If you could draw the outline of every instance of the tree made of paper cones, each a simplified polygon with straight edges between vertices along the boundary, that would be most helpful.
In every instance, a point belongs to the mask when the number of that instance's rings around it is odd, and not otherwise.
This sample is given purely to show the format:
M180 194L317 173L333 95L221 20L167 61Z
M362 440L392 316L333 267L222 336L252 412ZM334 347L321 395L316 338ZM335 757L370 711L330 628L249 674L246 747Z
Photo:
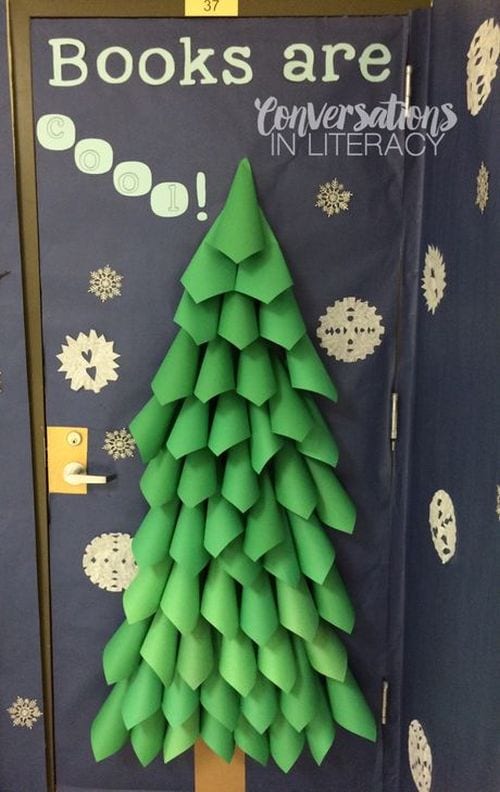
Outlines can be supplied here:
M125 619L104 648L103 666L107 683L114 686L93 722L90 736L97 761L117 752L129 740L143 766L162 752L165 763L194 745L199 736L216 755L230 761L236 746L263 765L271 757L287 773L306 745L319 765L334 741L336 725L372 741L377 737L373 716L348 666L347 655L338 631L352 632L354 611L335 563L335 552L325 527L351 534L355 523L355 507L334 472L339 452L312 394L336 400L336 391L310 339L292 290L292 280L279 245L257 201L250 163L241 161L223 209L196 252L181 280L184 291L173 320L180 328L152 382L152 396L129 426L146 467L139 486L150 508L131 545L139 571L123 596Z

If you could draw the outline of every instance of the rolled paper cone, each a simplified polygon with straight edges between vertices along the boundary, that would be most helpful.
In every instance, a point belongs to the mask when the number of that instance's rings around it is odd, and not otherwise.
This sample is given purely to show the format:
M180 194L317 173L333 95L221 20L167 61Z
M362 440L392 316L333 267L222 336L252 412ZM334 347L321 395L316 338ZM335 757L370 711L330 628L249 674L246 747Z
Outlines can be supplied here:
M160 709L149 718L136 726L131 731L130 738L133 749L142 766L144 767L150 764L162 750L166 726L166 722Z
M276 380L278 385L277 392L270 398L269 407L272 432L299 441L303 441L313 426L313 420L305 402L300 394L292 388L285 370L279 362L275 361Z
M306 397L305 399L314 422L313 427L301 443L297 446L300 453L318 460L328 465L335 467L338 461L339 453L337 445L328 426L324 420L317 406L312 398Z
M214 455L206 448L188 455L185 459L181 475L177 489L178 496L186 506L193 508L209 498L217 491L217 475L215 459Z
M158 608L171 566L171 561L168 559L154 566L141 568L124 593L123 598L123 606L127 621L132 624L143 620L154 614Z
M198 575L204 567L208 564L210 557L204 546L205 514L205 504L200 504L191 509L183 504L180 510L169 552L172 559L182 566L193 576Z
M267 347L259 340L240 352L237 376L237 391L240 396L258 406L264 404L276 392L277 386L273 369Z
M195 394L200 401L205 402L222 393L232 390L235 386L232 351L230 345L223 339L218 337L207 345L194 391Z
M166 763L180 755L193 746L199 735L199 713L198 708L187 721L175 727L169 726L166 732L163 748L163 752L164 762Z
M264 734L274 720L278 712L279 704L277 688L264 676L259 672L256 683L248 695L241 700L241 711L246 719L259 734Z
M163 612L182 634L186 634L194 630L199 618L199 578L190 574L184 567L174 564L165 587L160 605Z
M312 641L318 629L319 623L319 617L310 591L303 577L296 587L290 586L280 580L276 581L277 598L278 602L279 619L284 628L307 641Z
M288 773L295 763L303 750L305 741L305 735L296 731L288 722L282 714L278 713L277 717L271 726L269 732L270 751L273 758L277 765L283 772Z
M257 679L257 666L252 641L240 631L235 638L222 638L219 666L219 672L226 682L242 696L248 695L252 689Z
M199 689L193 690L182 678L179 674L175 674L171 684L164 691L162 703L162 710L169 725L175 728L181 725L190 719L193 714L198 711L199 701Z
M229 763L234 753L235 744L232 732L216 719L209 713L202 710L201 721L201 736L206 745L217 755Z
M285 527L283 523L283 517L275 498L271 481L267 473L261 476L261 484L260 497L248 514L244 544L244 551L253 561L257 561L268 551L283 541L285 534Z
M311 667L301 641L293 641L297 660L297 677L294 687L289 693L281 692L280 699L280 707L284 716L297 732L301 731L314 719L317 709L319 695L316 674Z
M305 642L305 648L310 662L313 668L320 673L329 678L335 679L341 682L345 679L347 668L347 654L344 646L333 630L325 624L325 622L321 622L313 640Z
M241 514L220 495L213 495L208 502L204 543L207 550L213 557L217 556L238 536L242 533L244 529Z
M220 297L215 297L196 303L187 291L185 291L180 301L174 317L174 321L187 332L198 346L212 340L216 337L219 320L220 308Z
M296 660L290 638L286 631L279 627L266 645L258 648L258 667L262 674L281 690L288 692L292 690L296 680L297 674Z
M301 570L309 578L319 584L324 582L334 562L335 556L335 551L318 520L314 514L307 520L292 512L288 512L288 517Z
M233 732L239 719L240 707L240 698L238 694L220 675L216 669L209 678L202 685L200 691L200 701L205 710L209 713L227 729Z
M242 537L238 537L223 550L220 556L223 566L230 575L243 585L250 585L256 578L260 572L260 566L249 558L245 553L243 547L243 541Z
M177 499L159 507L155 507L150 509L141 523L132 541L132 551L135 559L139 566L152 566L159 563L167 557L179 507Z
M259 321L260 333L262 337L287 349L291 349L306 332L306 328L303 320L292 289L287 289L268 304L261 304L259 315Z
M317 508L318 515L323 522L330 527L343 532L352 533L354 529L356 520L356 509L351 499L329 466L315 460L306 457L306 462L315 484L318 495Z
M250 403L249 410L251 430L250 439L250 449L252 466L256 473L260 474L267 463L280 449L283 444L283 439L277 436L272 432L270 419L267 405L258 406Z
M255 504L259 497L259 485L257 477L251 465L248 443L244 442L228 450L221 492L224 498L236 507L240 512L245 513Z
M162 682L146 661L142 661L130 682L122 704L122 715L125 726L129 729L147 719L160 708L163 689Z
M125 620L106 644L103 654L103 668L107 684L113 684L132 675L140 661L140 649L149 627L150 619L131 624Z
M317 493L316 488L302 457L290 443L286 443L273 459L273 465L275 476L275 483L276 497L279 503L287 509L306 519L310 517L316 506L317 500Z
M267 552L264 558L264 568L275 577L292 586L298 585L301 573L293 541L292 540L285 515L281 512L282 524L285 531L283 541Z
M174 458L167 450L161 450L149 463L140 480L140 488L143 495L146 500L151 507L155 507L160 506L169 502L175 497L181 468L179 461Z
M259 646L266 644L277 629L279 625L277 610L272 589L268 575L263 571L251 585L243 587L241 599L240 626L243 632L247 635Z
M247 159L243 159L239 164L223 209L212 229L210 237L210 245L218 249L235 262L239 263L256 253L264 247L265 241L261 212L259 208L251 166Z
M208 244L208 237L213 229L209 233L192 258L181 279L181 283L195 302L199 303L216 296L233 290L235 285L237 268L234 262Z
M182 635L177 660L177 672L192 689L198 688L210 675L214 666L214 659L213 646L210 627L204 619L201 617L196 627L192 632Z
M157 399L162 405L182 399L192 394L196 380L198 365L199 349L189 334L181 329L178 333L152 381L151 387Z
M335 739L336 732L335 727L330 711L323 685L318 685L318 696L316 712L314 718L310 721L305 730L307 742L312 755L317 765L321 765L326 755L330 749Z
M326 621L350 634L353 629L355 621L355 616L354 609L348 595L341 577L335 566L333 566L325 581L322 585L314 584L314 596L320 616Z
M277 240L265 216L261 212L261 216L265 237L265 247L253 256L241 262L238 268L235 285L236 290L266 304L294 284Z
M122 680L115 685L98 712L91 726L91 744L94 757L97 762L101 761L117 752L124 746L128 739L128 730L123 721L121 711L123 702L128 686L128 680Z
M166 445L169 452L177 459L204 448L207 446L208 438L209 410L207 405L193 396L186 399L171 429Z
M294 388L319 394L336 402L338 398L337 391L316 350L309 337L306 333L287 354L287 364L291 383Z
M333 718L340 726L351 732L374 742L377 738L377 727L372 713L352 673L347 669L344 683L327 678L327 687Z
M218 334L240 350L246 347L259 337L259 329L254 302L249 298L237 292L231 292L225 295L221 312L218 330Z
M246 719L243 715L241 715L234 733L236 745L248 756L264 766L267 764L269 757L269 744L267 735L257 732Z
M217 456L250 437L250 428L246 402L233 391L229 391L218 398L216 409L212 422L208 444L211 451Z
M163 448L172 418L177 407L177 402L170 402L162 406L154 394L130 423L129 428L138 448L143 463L149 462Z
M223 563L216 559L211 562L208 574L204 584L201 608L201 612L205 619L223 635L231 638L237 635L239 628L239 612L236 586L234 580L225 570Z
M176 661L178 638L178 633L175 627L165 616L161 611L158 611L149 629L141 648L141 655L166 687L170 685L174 675Z

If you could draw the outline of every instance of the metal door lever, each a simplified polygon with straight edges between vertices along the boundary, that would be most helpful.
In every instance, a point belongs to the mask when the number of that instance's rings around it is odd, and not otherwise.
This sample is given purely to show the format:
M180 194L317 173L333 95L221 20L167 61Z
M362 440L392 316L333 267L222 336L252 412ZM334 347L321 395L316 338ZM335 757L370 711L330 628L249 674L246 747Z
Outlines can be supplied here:
M103 484L107 483L107 477L100 475L88 475L85 468L82 464L75 462L67 464L64 468L63 476L65 483L76 486L84 484Z

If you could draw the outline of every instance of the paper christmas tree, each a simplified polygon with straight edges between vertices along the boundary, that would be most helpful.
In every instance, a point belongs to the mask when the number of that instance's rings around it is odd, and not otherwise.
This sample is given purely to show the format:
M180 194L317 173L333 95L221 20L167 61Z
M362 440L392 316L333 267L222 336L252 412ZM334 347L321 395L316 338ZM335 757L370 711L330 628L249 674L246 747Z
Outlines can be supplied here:
M352 632L354 612L337 568L329 529L352 533L356 509L334 472L339 452L312 394L336 400L336 391L310 340L293 293L291 276L275 237L258 204L249 161L240 162L226 204L180 279L185 290L173 319L180 328L152 383L152 397L129 426L146 467L139 486L150 508L131 545L139 571L123 597L125 620L105 647L103 662L106 681L114 686L92 724L92 747L98 761L118 751L129 739L141 764L149 764L161 751L166 763L189 748L201 737L212 751L229 762L236 746L263 765L271 757L287 773L307 744L316 762L320 764L334 741L336 725L373 741L377 737L373 716L350 670L339 631Z

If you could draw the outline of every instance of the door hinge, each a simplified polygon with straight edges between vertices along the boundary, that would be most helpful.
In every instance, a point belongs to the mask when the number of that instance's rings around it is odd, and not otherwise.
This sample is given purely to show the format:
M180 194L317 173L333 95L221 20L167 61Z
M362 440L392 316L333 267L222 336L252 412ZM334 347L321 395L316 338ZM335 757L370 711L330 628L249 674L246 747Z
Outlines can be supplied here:
M407 64L405 70L405 96L404 100L405 108L405 116L408 117L411 104L412 88L412 76L413 68L411 64Z
M398 393L394 392L391 395L391 427L390 431L391 449L393 451L395 450L396 442L398 438L398 431L399 409L399 400Z
M388 681L384 679L382 682L382 691L381 714L381 724L385 726L387 724L388 714L389 690L389 685Z

